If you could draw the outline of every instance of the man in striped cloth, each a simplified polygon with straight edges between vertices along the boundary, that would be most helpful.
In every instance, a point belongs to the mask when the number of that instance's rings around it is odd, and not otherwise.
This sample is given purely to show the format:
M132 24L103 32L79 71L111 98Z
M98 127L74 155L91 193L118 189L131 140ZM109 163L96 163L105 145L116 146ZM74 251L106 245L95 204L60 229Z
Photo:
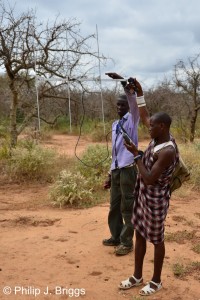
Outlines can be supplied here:
M142 273L143 269L143 262L146 251L146 240L154 244L154 272L151 280L141 289L139 293L144 296L150 295L162 289L161 274L165 254L164 233L164 221L165 221L169 206L170 194L170 180L175 166L179 159L178 149L174 139L170 134L171 117L165 113L157 113L150 118L150 125L149 130L152 140L143 155L132 142L130 145L125 144L126 148L132 153L134 154L134 159L137 165L139 172L135 192L136 198L133 209L132 221L136 234L135 257L135 268L133 276L121 282L119 286L120 289L128 289L132 287L142 285L143 283Z

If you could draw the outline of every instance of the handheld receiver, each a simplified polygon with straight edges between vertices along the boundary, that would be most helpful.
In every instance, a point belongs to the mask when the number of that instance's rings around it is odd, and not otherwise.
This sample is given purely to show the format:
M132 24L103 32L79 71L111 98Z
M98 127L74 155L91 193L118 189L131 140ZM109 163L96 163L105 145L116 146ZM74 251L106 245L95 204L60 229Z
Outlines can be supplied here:
M132 142L132 141L128 135L124 132L122 132L122 135L126 143L130 145Z
M122 131L122 135L126 143L130 145L132 143L133 143L131 139L124 128L123 127L121 123L119 121L119 125Z

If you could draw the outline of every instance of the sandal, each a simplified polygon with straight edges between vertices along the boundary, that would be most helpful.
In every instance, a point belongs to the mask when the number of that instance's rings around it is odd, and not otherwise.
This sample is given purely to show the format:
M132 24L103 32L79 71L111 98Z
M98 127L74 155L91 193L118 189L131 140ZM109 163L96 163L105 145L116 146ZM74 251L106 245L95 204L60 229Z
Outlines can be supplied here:
M159 283L155 283L154 281L150 281L146 286L139 291L139 294L143 296L148 296L153 294L157 292L162 288L162 284L161 282ZM150 287L150 283L151 283L157 287L156 289Z
M137 279L132 275L131 278L133 278L135 282L136 283L132 283L130 280L130 278L126 279L128 280L121 281L119 286L117 287L120 289L124 290L129 289L133 287L140 286L143 282L143 278Z

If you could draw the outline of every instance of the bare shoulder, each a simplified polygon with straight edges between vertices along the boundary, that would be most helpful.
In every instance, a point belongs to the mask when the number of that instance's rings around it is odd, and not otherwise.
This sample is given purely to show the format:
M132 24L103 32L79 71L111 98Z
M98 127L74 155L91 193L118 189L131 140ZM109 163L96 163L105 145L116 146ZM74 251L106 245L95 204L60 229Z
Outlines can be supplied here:
M162 161L164 160L167 164L167 162L170 163L172 162L175 156L176 150L175 152L175 148L171 145L169 145L162 149L163 150L159 152L158 158L161 162Z
M165 147L164 146L163 151L164 151L168 153L175 153L175 147L171 145L169 145Z

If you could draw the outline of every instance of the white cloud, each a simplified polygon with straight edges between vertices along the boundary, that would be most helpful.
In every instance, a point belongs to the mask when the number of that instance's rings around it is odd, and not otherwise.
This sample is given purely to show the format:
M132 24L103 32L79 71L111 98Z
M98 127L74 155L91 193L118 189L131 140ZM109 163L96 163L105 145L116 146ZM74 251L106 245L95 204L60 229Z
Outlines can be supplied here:
M147 85L155 83L165 75L171 72L178 59L186 59L200 52L200 33L199 35L200 21L199 15L200 7L200 2L197 0L139 0L103 0L99 1L91 0L57 0L18 0L16 3L16 11L21 12L29 8L37 9L38 20L53 20L59 13L61 19L75 18L82 23L81 30L83 34L95 33L96 29L96 24L98 25L99 41L100 51L115 60L115 65L109 60L107 67L102 69L102 74L106 71L112 71L121 72L126 76L134 75L144 80ZM9 0L11 5L15 3L15 0ZM95 42L92 46L96 47Z

